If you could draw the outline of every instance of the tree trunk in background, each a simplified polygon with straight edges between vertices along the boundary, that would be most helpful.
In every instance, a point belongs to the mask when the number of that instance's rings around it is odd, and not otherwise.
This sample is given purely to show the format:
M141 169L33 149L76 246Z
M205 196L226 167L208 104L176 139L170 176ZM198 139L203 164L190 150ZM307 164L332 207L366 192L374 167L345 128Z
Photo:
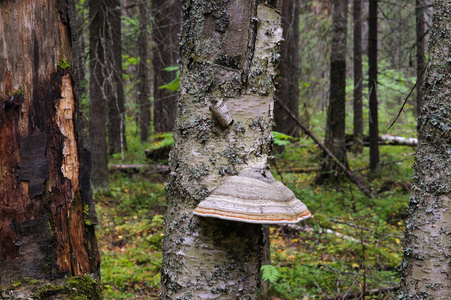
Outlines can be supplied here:
M449 46L451 31L451 3L447 0L436 0L435 5L433 23L429 46L429 54L430 64L425 77L424 96L424 104L418 122L418 145L414 167L415 171L408 211L409 215L406 226L403 260L400 267L402 292L398 299L451 299L450 280L451 267L449 263L450 256L451 234L450 228L451 216L451 190L450 175L451 171L450 148L451 132L450 128L451 110L450 93L451 81L449 65L450 50Z
M141 143L147 142L149 137L149 131L151 119L150 111L149 84L148 74L149 70L147 62L148 58L148 8L146 0L141 0L139 7L139 34L137 43L138 45L138 54L139 60L137 74L138 72L138 100L140 111L139 123L140 133L140 139Z
M276 60L282 35L280 15L276 9L255 0L234 0L219 2L188 1L182 5L183 23L180 45L181 68L180 89L176 126L174 130L174 144L170 158L171 174L167 187L168 209L166 219L165 239L163 243L162 288L162 299L256 299L260 281L260 271L265 243L262 225L193 216L193 209L227 176L236 174L248 166L266 165L272 138L271 130L273 110L274 82L276 74ZM234 121L230 126L222 125L214 119L209 109L217 107L220 100L223 114L231 116ZM278 10L282 5L273 0Z
M282 21L284 41L281 44L281 55L279 67L281 81L277 86L277 91L276 95L290 110L294 115L299 116L299 8L300 4L299 1L284 0L282 5ZM275 126L274 130L295 137L299 137L299 127L282 107L276 102L274 112Z
M91 186L94 191L105 191L109 189L107 161L106 120L107 122L107 105L104 90L108 89L103 68L105 64L104 45L101 41L106 39L105 32L105 19L106 5L105 0L89 0L89 17L90 21L89 25L90 57L90 86L89 90L90 106L89 129L89 145L92 156Z
M74 61L76 68L76 79L79 83L80 87L80 96L86 95L87 89L86 67L85 64L85 54L84 31L84 8L80 1L76 1L76 5L75 22L76 26L71 30L75 31L72 33L75 38L73 42L73 47Z
M121 152L121 147L126 148L125 129L125 120L124 95L122 77L122 46L121 23L121 4L120 0L107 0L107 6L106 21L104 29L106 34L104 50L105 50L105 68L104 73L106 84L111 86L105 90L107 96L108 116L108 153L111 154Z
M363 94L363 82L362 59L362 0L353 0L353 20L354 24L353 49L353 64L354 82L353 105L354 118L353 119L353 140L354 144L353 151L356 153L362 153L363 149L362 143L363 135L363 106L362 102Z
M370 173L375 174L379 171L380 167L379 149L378 138L379 133L378 128L378 107L377 92L378 52L378 35L377 28L378 0L369 0L369 18L368 49L368 56L369 68L368 73L369 77L369 81L368 85L369 89L369 131L370 153Z
M78 112L78 102L74 94L74 82L69 64L73 66L70 28L75 27L73 16L75 8L70 1L38 0L34 1L0 1L0 92L0 254L0 298L15 299L35 299L36 285L52 281L56 283L67 275L99 274L99 255L96 243L94 225L96 221L94 207L89 185L89 171L90 155L84 147L81 134L81 118ZM23 284L16 288L11 286L17 279ZM33 283L31 279L43 280L39 283Z
M332 27L331 59L330 74L330 94L328 110L325 145L343 164L347 165L345 141L345 132L346 76L346 56L347 22L347 0L334 0L333 4ZM326 178L336 180L343 171L327 156L318 182L322 182Z
M423 98L422 87L423 89L423 81L422 74L425 67L425 50L426 46L425 37L425 3L421 0L416 0L416 31L417 53L417 87L416 110L416 116L420 116Z
M159 89L159 87L172 81L175 77L175 72L170 72L164 71L161 69L177 64L178 50L178 42L181 23L181 19L180 4L178 0L154 0L152 3L153 24L152 31L153 51L152 56L152 64L154 72L154 120L155 132L165 132L172 131L174 127L176 114L176 105L177 93L169 91L168 89Z

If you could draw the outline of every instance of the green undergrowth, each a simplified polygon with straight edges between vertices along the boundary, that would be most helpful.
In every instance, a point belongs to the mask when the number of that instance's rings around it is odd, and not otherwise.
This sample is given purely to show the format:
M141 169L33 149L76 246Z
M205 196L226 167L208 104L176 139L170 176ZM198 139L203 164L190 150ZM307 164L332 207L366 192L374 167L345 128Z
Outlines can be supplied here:
M98 229L98 238L102 261L101 266L101 274L105 299L157 299L160 288L160 271L162 258L161 243L163 236L163 225L165 208L164 185L162 178L156 175L140 174L129 175L120 173L112 173L110 177L110 193L96 194L97 210L100 222Z
M364 299L392 299L397 292L384 290L399 285L399 280L396 270L401 261L403 236L407 205L410 194L410 179L412 175L413 151L412 147L390 146L380 147L382 165L380 176L373 178L368 176L367 148L363 155L348 154L349 164L354 173L370 186L377 197L372 200L360 192L356 186L345 178L338 183L318 186L313 183L318 172L312 172L323 159L316 147L311 144L304 147L287 147L284 153L277 156L274 174L295 192L296 196L307 205L313 217L294 226L271 227L271 259L278 272L278 279L272 284L271 293L275 299L312 299L335 298L348 294L357 294L370 290L381 290L381 293L368 296Z
M376 197L370 200L352 183L344 177L340 182L314 185L323 157L317 146L307 139L300 139L294 144L286 145L283 153L275 155L272 170L277 179L284 182L308 207L313 217L294 226L271 226L271 254L272 266L263 268L263 277L271 282L268 299L325 299L377 289L385 292L367 297L364 299L390 299L396 292L383 290L389 287L396 287L399 283L396 268L401 261L404 225L410 190L414 148L401 146L380 146L382 168L378 177L371 177L368 173L368 148L361 154L348 153L349 166L357 177L370 186ZM162 257L163 224L166 207L164 191L165 176L147 172L128 174L113 171L110 175L110 193L95 195L99 217L98 237L102 258L101 272L105 299L157 299L160 291L160 272ZM150 148L152 143L142 146L131 140L129 150L124 154L128 163L146 162L144 150ZM289 140L281 135L280 140Z

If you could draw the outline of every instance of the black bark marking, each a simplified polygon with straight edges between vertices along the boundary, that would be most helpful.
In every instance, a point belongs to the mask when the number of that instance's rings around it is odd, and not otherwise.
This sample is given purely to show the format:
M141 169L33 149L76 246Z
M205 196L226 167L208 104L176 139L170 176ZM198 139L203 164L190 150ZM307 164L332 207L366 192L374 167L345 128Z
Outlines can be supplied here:
M12 219L10 226L11 224L11 229L12 229L14 233L18 234L20 231L20 225L16 219L17 218L13 218L13 221Z
M19 178L24 181L29 181L29 192L30 198L32 198L43 193L44 189L44 183L49 175L49 169L48 162L45 156L46 142L46 135L42 132L22 138L20 142L20 152L21 160L19 164L20 169L18 173Z
M36 80L39 76L39 73L40 60L39 43L35 32L34 30L32 34L33 40L33 55L33 72L34 74Z
M229 67L235 69L239 69L241 63L242 57L241 55L229 56L231 55L222 54L213 62L215 63L222 66Z
M24 99L23 95L19 94L21 95L13 95L3 100L2 108L3 110L7 110L13 108L19 108Z

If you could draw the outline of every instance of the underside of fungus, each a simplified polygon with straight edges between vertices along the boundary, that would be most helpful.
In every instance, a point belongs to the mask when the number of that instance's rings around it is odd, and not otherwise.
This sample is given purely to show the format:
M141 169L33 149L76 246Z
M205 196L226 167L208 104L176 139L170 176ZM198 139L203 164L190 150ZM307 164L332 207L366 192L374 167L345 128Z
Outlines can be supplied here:
M201 202L194 210L194 215L206 217L213 217L228 220L251 223L268 224L296 223L312 216L305 204L300 201L289 188L282 183L275 180L271 173L267 169L254 168L244 170L236 176L232 176L226 177L222 183L213 191L211 195Z

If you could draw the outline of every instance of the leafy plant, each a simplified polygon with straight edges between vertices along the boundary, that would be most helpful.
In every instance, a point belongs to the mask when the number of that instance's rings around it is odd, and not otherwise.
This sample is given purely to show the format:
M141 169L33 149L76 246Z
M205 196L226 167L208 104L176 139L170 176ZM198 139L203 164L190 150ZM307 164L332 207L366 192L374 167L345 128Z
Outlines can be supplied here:
M283 146L290 145L294 139L294 138L288 135L275 131L273 131L274 143L275 144L281 146Z
M264 265L262 266L261 267L262 275L262 279L266 281L267 280L271 282L271 283L275 283L280 277L280 273L277 267L272 265Z
M176 75L174 79L170 82L164 85L160 86L159 85L159 89L168 89L173 92L178 91L179 87L179 79L180 73L179 66L175 65L173 65L162 69L165 71L171 72L172 71L176 71Z

